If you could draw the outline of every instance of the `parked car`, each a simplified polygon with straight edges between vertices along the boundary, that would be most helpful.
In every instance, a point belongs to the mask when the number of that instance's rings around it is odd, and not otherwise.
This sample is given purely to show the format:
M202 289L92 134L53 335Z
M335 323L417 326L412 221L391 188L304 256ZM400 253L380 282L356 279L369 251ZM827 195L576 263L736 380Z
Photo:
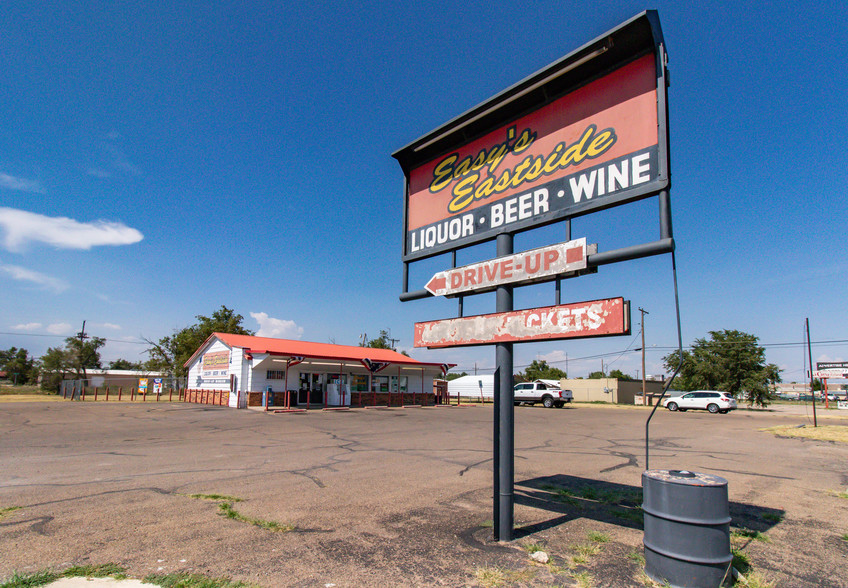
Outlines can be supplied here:
M563 390L556 386L537 381L538 382L531 382L521 383L514 386L514 404L518 405L523 403L532 405L539 401L547 408L555 407L560 408L573 400L573 392L570 390Z
M737 408L737 402L730 393L718 391L694 391L682 395L666 399L662 405L671 411L679 411L684 412L690 409L706 410L712 413L720 413L724 414Z

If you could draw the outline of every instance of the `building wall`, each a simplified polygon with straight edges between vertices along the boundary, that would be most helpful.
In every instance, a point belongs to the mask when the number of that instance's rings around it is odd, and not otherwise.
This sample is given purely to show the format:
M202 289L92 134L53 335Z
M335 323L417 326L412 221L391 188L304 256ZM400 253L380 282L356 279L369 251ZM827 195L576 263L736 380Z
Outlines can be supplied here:
M642 394L642 381L627 381L610 378L602 379L560 379L560 388L572 390L575 402L606 402L618 404L635 404L635 396ZM662 392L663 382L646 381L646 391L650 394L658 394Z
M230 374L235 374L241 377L241 363L243 355L242 350L237 348L232 350L220 340L216 340L201 354L195 360L189 367L186 387L190 389L219 390L229 390L230 386L229 379ZM225 374L220 374L210 378L202 375L203 357L208 354L212 353L223 352L224 351L230 352L230 362ZM236 361L237 371L233 371L233 362Z

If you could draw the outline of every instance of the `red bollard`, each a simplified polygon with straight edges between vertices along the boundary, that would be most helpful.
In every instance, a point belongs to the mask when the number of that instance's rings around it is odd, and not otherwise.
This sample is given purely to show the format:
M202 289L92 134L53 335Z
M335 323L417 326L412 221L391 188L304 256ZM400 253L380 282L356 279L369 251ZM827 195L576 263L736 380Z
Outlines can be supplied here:
M121 401L122 393L122 387L119 387L119 393L118 400Z
M106 388L106 394L105 401L109 402L109 396L110 388L108 385Z
M94 399L95 403L97 401L98 391L98 387L95 386L94 391Z
M173 401L172 400L172 398L173 388L169 388L169 402Z

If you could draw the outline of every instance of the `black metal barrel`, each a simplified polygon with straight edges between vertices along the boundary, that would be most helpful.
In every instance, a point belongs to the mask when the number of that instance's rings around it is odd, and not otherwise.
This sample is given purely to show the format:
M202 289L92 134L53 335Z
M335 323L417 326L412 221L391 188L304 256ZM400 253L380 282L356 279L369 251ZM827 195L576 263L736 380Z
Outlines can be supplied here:
M716 588L721 584L729 569L731 562L729 527L730 522L727 480L717 476L681 470L647 470L642 474L644 523L645 571L649 577L661 583L666 583L675 588Z

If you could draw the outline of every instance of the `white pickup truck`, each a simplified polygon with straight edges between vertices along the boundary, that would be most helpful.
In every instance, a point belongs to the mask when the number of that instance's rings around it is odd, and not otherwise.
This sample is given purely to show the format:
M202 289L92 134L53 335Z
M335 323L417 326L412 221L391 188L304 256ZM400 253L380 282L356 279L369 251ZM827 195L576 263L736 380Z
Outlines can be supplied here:
M573 400L573 394L571 390L563 390L556 386L537 381L517 384L514 388L514 404L534 404L539 401L547 408L555 407L560 408Z

